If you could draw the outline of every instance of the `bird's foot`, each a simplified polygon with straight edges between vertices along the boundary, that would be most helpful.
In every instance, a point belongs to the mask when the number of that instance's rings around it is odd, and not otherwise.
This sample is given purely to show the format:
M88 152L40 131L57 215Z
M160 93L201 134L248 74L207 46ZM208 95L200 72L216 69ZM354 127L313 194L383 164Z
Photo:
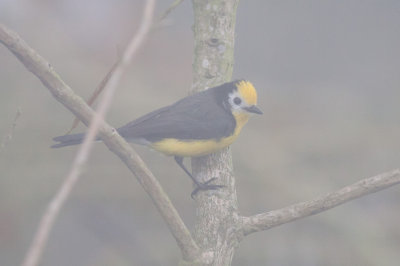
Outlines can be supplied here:
M212 190L217 190L217 189L225 187L224 185L220 185L208 184L210 183L216 179L215 177L212 178L203 183L198 182L197 184L196 182L196 187L191 194L192 199L194 199L194 197L199 191Z

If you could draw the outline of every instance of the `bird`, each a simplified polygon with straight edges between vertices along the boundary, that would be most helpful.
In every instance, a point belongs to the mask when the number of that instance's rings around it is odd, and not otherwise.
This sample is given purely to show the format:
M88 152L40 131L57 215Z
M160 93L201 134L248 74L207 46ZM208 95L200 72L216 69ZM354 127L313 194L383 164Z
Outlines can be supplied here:
M235 141L251 114L264 114L257 105L257 91L250 81L242 79L231 81L185 97L170 105L161 108L144 115L116 129L116 130L126 141L147 146L168 156L174 156L175 161L192 180L196 186L195 190L191 193L192 198L199 190L214 190L224 186L220 185L209 184L216 179L212 178L204 182L198 181L183 164L183 157L197 157L207 155L220 150L230 145ZM54 141L58 142L50 147L57 148L80 144L84 138L84 133L79 133L54 137Z

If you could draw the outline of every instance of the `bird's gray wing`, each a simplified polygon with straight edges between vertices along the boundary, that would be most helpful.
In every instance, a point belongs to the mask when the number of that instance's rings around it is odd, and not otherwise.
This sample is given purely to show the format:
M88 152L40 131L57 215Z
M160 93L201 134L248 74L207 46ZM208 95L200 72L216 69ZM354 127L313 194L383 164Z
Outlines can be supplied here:
M232 114L217 103L213 97L206 93L202 93L195 96L189 96L170 106L165 107L152 112L129 123L117 130L123 137L134 142L141 142L141 140L153 142L166 138L170 138L186 140L201 139L219 139L231 135L234 130L236 123Z

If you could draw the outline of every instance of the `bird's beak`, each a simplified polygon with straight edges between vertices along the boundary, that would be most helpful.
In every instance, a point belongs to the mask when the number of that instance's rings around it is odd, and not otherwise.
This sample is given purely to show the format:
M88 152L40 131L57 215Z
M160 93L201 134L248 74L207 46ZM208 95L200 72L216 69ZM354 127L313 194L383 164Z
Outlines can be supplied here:
M248 112L258 114L263 114L263 112L255 105L253 105L248 107L244 107L242 108Z

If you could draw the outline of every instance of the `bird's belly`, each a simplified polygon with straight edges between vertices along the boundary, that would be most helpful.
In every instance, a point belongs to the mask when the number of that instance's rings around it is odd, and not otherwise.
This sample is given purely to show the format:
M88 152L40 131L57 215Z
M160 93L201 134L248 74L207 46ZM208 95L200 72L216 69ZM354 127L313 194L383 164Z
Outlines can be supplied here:
M160 141L149 144L153 149L163 153L167 155L171 155L183 157L196 157L205 155L213 153L226 147L233 143L238 136L242 128L249 118L248 114L242 112L242 113L233 113L236 121L236 127L232 135L220 139L190 140L180 140L171 138L167 138Z
M206 155L215 152L224 148L230 145L236 139L237 135L232 135L218 140L212 139L214 140L180 140L169 138L157 142L153 142L150 146L154 149L167 155L171 155L185 157L196 157Z

